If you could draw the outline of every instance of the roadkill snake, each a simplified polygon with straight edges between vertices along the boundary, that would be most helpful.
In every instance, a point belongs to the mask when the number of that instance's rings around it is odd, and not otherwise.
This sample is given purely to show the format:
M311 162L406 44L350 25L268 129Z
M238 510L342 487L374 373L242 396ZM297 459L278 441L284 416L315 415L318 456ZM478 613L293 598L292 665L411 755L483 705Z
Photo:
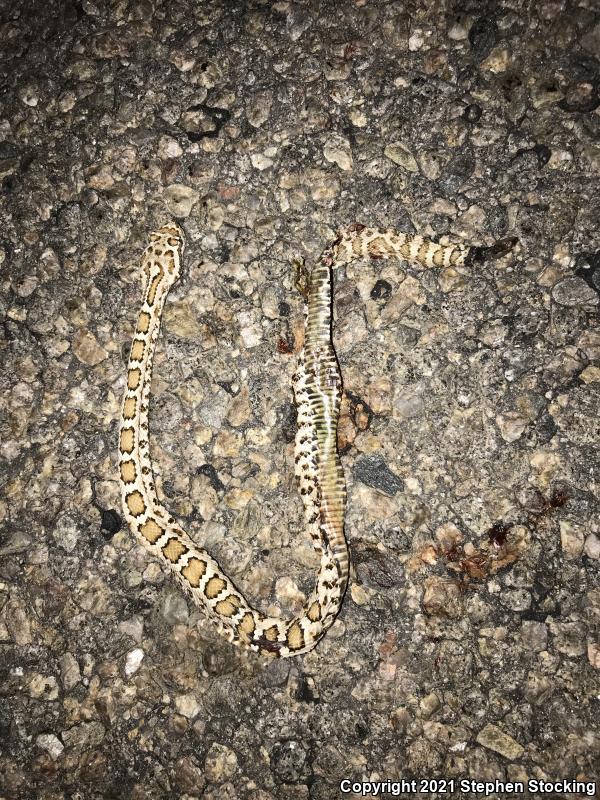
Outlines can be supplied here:
M321 562L315 584L300 614L291 619L266 616L252 606L207 551L195 544L158 499L154 482L149 443L149 405L153 359L164 306L169 290L179 276L185 235L174 221L151 234L141 263L145 292L130 352L119 434L119 468L124 514L133 533L146 549L166 565L227 640L266 656L289 657L310 651L319 641L337 616L347 586L349 569L348 550L343 530L346 496L345 481L335 442L342 391L341 375L331 337L332 309L332 270L357 258L395 258L427 267L453 267L506 252L514 242L506 239L489 248L475 248L462 245L441 245L418 236L355 225L342 231L310 271L301 267L296 281L306 300L305 337L293 383L298 423L295 444L295 471L304 507L305 522Z

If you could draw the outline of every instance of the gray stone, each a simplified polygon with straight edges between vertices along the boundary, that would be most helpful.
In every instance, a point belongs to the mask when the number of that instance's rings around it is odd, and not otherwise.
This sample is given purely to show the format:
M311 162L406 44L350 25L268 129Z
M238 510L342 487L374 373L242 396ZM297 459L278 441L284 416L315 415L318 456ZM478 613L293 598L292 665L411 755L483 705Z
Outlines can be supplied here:
M192 188L181 184L172 184L165 189L163 195L164 202L167 209L173 216L180 218L186 218L190 216L192 209L199 199L199 193Z
M389 469L381 456L363 456L357 461L353 471L354 477L366 485L376 489L387 495L392 496L403 489L403 481Z
M493 724L489 723L477 734L477 742L488 749L498 753L512 761L519 759L522 755L524 751L524 747L512 737Z
M409 172L413 173L418 172L418 167L417 162L407 146L400 142L396 142L390 144L385 147L384 154L386 157Z
M546 649L548 640L548 633L547 626L543 623L532 621L523 621L521 628L521 639L525 647L536 652L541 651Z
M214 742L207 753L204 766L206 776L208 780L220 782L226 779L232 778L236 774L238 766L238 761L235 752L228 747Z
M81 362L94 367L108 357L108 352L100 345L92 332L86 329L81 329L75 336L72 343L72 351Z
M170 591L165 596L161 604L161 613L166 622L171 625L188 622L189 614L189 609L185 597L179 592L174 592Z
M566 278L555 285L552 290L552 296L555 301L563 306L572 307L594 307L598 305L600 299L597 291L587 284L583 278L574 276Z
M54 761L61 755L65 748L61 741L52 733L42 734L37 736L35 741L38 748L48 753L48 754Z
M104 727L99 721L92 721L88 722L82 722L63 732L62 739L66 749L76 752L82 752L99 746L105 737L106 732Z
M75 687L81 680L81 674L79 664L73 655L69 651L62 656L60 661L61 675L61 681L63 686L66 691L69 691Z

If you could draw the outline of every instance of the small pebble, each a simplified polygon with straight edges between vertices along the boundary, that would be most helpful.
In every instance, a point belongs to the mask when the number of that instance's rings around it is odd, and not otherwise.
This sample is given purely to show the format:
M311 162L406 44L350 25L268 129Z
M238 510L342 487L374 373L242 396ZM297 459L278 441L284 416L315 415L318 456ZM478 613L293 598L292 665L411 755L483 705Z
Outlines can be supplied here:
M35 740L37 747L46 752L54 760L58 759L65 749L62 743L55 734L49 733L38 735Z
M199 193L190 187L180 184L172 184L163 191L163 200L168 211L175 217L181 219L189 217L194 206L199 201Z
M193 719L200 713L200 705L193 694L185 694L183 695L178 695L175 699L175 706L179 714L188 719Z
M522 756L524 749L516 740L507 734L494 724L488 723L479 733L476 738L477 742L488 749L498 753L511 761L517 760Z
M552 290L552 296L555 301L561 305L569 307L588 307L592 308L598 305L600 298L597 291L590 287L581 277L569 277L556 284Z
M584 553L591 559L596 560L600 560L600 538L596 534L592 533L586 537L584 547Z
M91 366L95 366L107 358L108 352L100 345L92 332L86 329L82 329L75 334L72 343L72 350L78 360Z
M126 676L130 677L138 671L145 656L144 650L137 648L127 653L124 670Z
M386 146L384 150L384 155L393 162L409 172L414 173L418 172L418 165L413 155L407 146L400 142L396 142Z
M122 520L115 510L101 510L101 532L105 538L109 539L121 529L122 525Z

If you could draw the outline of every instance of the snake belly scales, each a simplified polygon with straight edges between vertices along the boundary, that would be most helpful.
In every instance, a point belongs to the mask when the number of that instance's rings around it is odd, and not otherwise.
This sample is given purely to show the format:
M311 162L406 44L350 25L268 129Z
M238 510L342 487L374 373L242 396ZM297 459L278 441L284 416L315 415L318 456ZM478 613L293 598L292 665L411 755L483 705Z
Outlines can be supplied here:
M300 613L292 619L268 616L253 607L206 550L195 544L158 499L154 482L149 443L149 405L153 357L159 333L162 312L169 290L178 278L184 246L184 234L173 221L152 233L142 260L144 296L130 352L119 434L119 468L124 514L136 539L174 573L182 586L228 641L267 656L288 657L308 652L319 642L338 614L347 585L349 569L348 550L343 530L346 495L344 476L335 443L342 391L341 376L331 336L332 310L332 269L359 258L387 259L394 258L427 267L456 267L492 248L470 248L464 245L441 245L415 235L354 225L341 232L310 271L304 271L302 290L306 301L304 342L293 381L297 415L297 432L295 442L295 472L304 508L305 523L321 562L315 584Z

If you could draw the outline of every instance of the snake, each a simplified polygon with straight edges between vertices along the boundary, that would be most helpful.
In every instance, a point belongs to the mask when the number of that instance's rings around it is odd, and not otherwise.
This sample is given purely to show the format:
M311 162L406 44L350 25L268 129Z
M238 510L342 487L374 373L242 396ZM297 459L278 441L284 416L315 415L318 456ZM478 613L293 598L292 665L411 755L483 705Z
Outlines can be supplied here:
M179 279L186 238L181 227L173 220L150 234L142 259L143 301L137 320L129 356L119 430L119 478L124 516L135 538L172 573L195 604L199 606L226 640L263 656L284 658L303 654L313 649L331 626L340 610L349 579L349 553L344 531L346 492L344 475L337 448L337 427L342 396L342 378L332 339L332 271L357 259L397 259L425 267L454 268L506 252L514 242L507 240L490 247L469 247L463 244L441 244L413 234L355 224L341 230L310 269L301 261L297 262L296 284L305 300L304 340L292 380L297 416L297 429L294 448L295 473L303 506L305 524L320 563L312 591L307 596L301 611L290 619L280 616L269 616L256 609L207 551L194 542L159 499L155 485L149 438L149 408L153 361L165 302L171 286Z

